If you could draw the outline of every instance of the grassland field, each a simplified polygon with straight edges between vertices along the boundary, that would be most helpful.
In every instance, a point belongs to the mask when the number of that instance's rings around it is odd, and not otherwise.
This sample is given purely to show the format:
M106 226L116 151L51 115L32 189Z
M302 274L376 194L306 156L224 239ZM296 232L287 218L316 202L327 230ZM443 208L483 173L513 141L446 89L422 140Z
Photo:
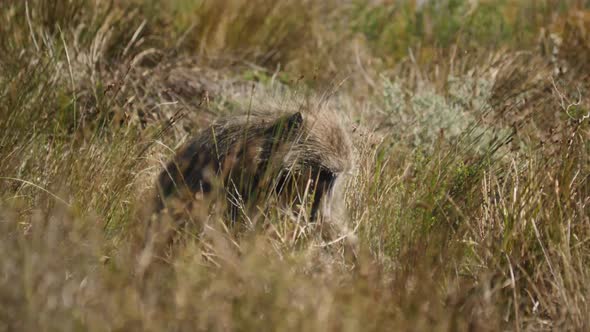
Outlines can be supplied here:
M0 331L589 331L590 322L590 2L586 0L444 0L436 1L314 0L4 0L0 2ZM199 227L185 230L171 255L145 249L144 243L155 179L176 148L213 121L252 110L293 110L303 106L335 109L350 131L358 159L358 170L346 180L347 223L359 239L355 257L351 258L343 242L324 239L307 221L275 212L237 231L216 210L202 211Z

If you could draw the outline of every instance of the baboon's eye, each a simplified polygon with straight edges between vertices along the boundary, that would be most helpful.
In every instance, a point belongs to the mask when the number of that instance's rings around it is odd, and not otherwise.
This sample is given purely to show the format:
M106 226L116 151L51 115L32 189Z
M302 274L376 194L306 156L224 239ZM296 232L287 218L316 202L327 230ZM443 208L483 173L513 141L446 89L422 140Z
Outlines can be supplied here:
M322 188L320 189L325 190L330 190L333 185L336 179L337 175L331 171L327 169L321 169L319 173L317 179L317 186Z
M204 193L210 193L212 189L212 185L207 181L200 181L200 191Z

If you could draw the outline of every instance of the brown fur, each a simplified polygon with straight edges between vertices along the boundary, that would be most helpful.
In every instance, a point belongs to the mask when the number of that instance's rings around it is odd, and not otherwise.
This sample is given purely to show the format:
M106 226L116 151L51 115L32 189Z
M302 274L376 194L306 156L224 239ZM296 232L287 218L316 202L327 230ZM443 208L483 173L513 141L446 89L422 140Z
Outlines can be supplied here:
M335 114L323 111L315 114L310 112L300 112L277 114L262 113L245 115L219 121L201 132L181 148L159 176L157 205L159 210L171 207L171 198L185 202L198 203L214 196L221 195L227 199L231 219L236 220L241 210L251 217L273 196L288 207L301 202L306 192L311 201L310 221L333 216L340 208L343 175L351 171L353 164L353 148L350 140Z

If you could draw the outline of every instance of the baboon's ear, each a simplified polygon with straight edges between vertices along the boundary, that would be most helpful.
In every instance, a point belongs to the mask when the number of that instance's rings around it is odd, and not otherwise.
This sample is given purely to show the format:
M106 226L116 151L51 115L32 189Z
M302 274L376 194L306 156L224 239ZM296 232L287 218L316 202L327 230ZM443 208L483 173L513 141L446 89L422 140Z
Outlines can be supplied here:
M276 135L282 136L282 135L286 134L290 135L295 133L302 127L303 123L303 117L300 111L295 113L283 116L276 120L276 122L271 126L270 131Z

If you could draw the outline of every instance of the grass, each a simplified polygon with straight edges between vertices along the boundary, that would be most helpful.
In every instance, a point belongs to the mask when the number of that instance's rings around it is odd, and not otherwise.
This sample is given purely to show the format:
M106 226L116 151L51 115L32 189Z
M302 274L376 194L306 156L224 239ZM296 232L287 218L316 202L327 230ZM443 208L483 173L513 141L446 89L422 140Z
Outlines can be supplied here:
M582 1L483 1L472 7L469 1L430 2L419 8L415 2L355 1L345 2L255 1L98 1L33 0L0 2L0 168L0 331L133 330L587 330L590 292L590 134L588 83L588 4ZM178 145L219 116L236 114L251 109L290 109L322 99L347 119L358 154L358 171L347 181L346 200L349 227L359 238L357 257L350 257L344 243L323 238L314 227L278 213L241 232L229 229L221 213L203 211L201 229L187 229L173 254L161 255L143 244L150 217L148 204L156 175Z

